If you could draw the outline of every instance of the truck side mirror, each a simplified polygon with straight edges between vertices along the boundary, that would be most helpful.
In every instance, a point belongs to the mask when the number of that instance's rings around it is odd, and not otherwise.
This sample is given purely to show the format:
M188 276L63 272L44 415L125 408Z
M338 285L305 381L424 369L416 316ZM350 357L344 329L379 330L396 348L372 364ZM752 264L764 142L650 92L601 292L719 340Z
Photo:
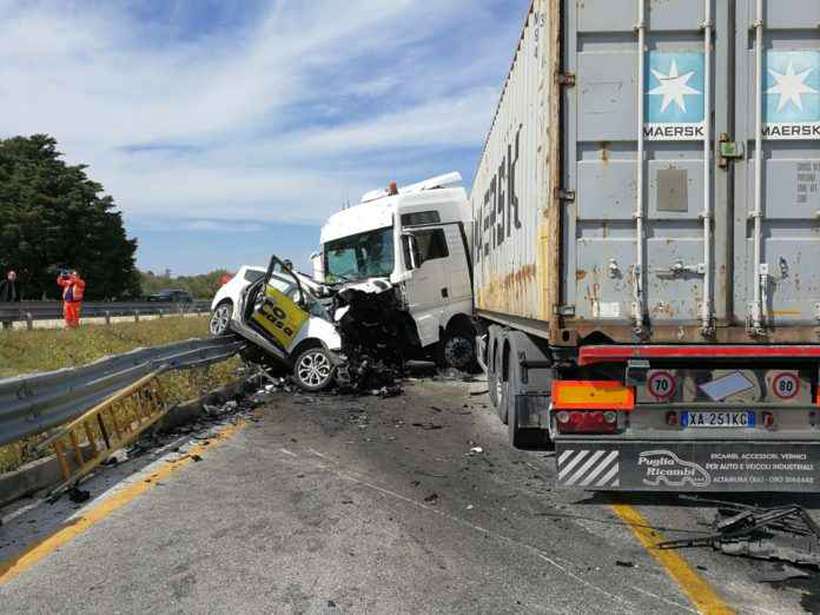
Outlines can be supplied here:
M410 270L416 269L421 266L422 262L421 256L419 251L416 237L410 233L404 233L402 236L402 243L405 265Z

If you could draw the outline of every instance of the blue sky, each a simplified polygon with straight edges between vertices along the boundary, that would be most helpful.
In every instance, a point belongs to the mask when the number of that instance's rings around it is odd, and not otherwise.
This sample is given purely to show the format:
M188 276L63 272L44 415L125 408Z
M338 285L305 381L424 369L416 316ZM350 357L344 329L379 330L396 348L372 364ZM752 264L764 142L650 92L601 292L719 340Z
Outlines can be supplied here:
M249 263L264 263L273 251L303 265L317 245L320 223L347 200L356 202L363 192L396 181L408 183L451 170L460 171L469 184L530 0L177 0L86 0L20 1L0 0L0 133L4 136L47 132L57 138L68 162L89 164L89 174L104 185L123 211L129 235L139 238L138 266L147 269L192 273Z

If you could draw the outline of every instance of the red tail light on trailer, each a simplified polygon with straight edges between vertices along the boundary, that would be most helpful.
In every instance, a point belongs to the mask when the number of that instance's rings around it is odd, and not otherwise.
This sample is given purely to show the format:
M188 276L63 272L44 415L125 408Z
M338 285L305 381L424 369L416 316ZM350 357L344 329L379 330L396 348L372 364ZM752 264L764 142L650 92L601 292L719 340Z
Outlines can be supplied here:
M560 433L609 434L617 431L617 412L613 411L606 411L578 410L572 411L562 410L555 413L557 428Z

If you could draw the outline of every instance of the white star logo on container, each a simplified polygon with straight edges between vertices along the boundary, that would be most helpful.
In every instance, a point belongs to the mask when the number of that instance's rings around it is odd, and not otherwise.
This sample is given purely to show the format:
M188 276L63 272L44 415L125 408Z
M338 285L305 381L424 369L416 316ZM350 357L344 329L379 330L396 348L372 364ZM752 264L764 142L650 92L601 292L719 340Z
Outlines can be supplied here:
M808 76L814 69L814 67L809 68L800 73L795 73L794 66L790 60L785 73L780 73L772 69L768 69L776 81L775 85L766 90L766 94L779 94L780 98L778 104L777 111L779 112L783 110L790 101L802 112L803 106L801 94L813 94L819 91L807 85L805 81Z
M681 75L678 74L678 69L675 60L672 60L668 75L666 75L652 68L651 72L661 84L648 92L651 95L663 96L661 107L661 112L665 112L673 100L681 112L687 112L684 95L699 95L703 93L688 85L688 82L696 72L690 71Z

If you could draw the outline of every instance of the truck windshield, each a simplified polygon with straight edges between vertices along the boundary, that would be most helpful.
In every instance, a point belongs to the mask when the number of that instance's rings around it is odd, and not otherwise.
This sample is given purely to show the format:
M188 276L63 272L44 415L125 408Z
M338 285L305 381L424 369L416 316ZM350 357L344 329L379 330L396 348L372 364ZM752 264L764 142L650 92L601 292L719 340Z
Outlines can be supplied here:
M325 278L328 283L356 280L371 277L385 277L393 273L394 264L393 227L387 227L380 229L366 232L328 242L324 245L325 261Z

